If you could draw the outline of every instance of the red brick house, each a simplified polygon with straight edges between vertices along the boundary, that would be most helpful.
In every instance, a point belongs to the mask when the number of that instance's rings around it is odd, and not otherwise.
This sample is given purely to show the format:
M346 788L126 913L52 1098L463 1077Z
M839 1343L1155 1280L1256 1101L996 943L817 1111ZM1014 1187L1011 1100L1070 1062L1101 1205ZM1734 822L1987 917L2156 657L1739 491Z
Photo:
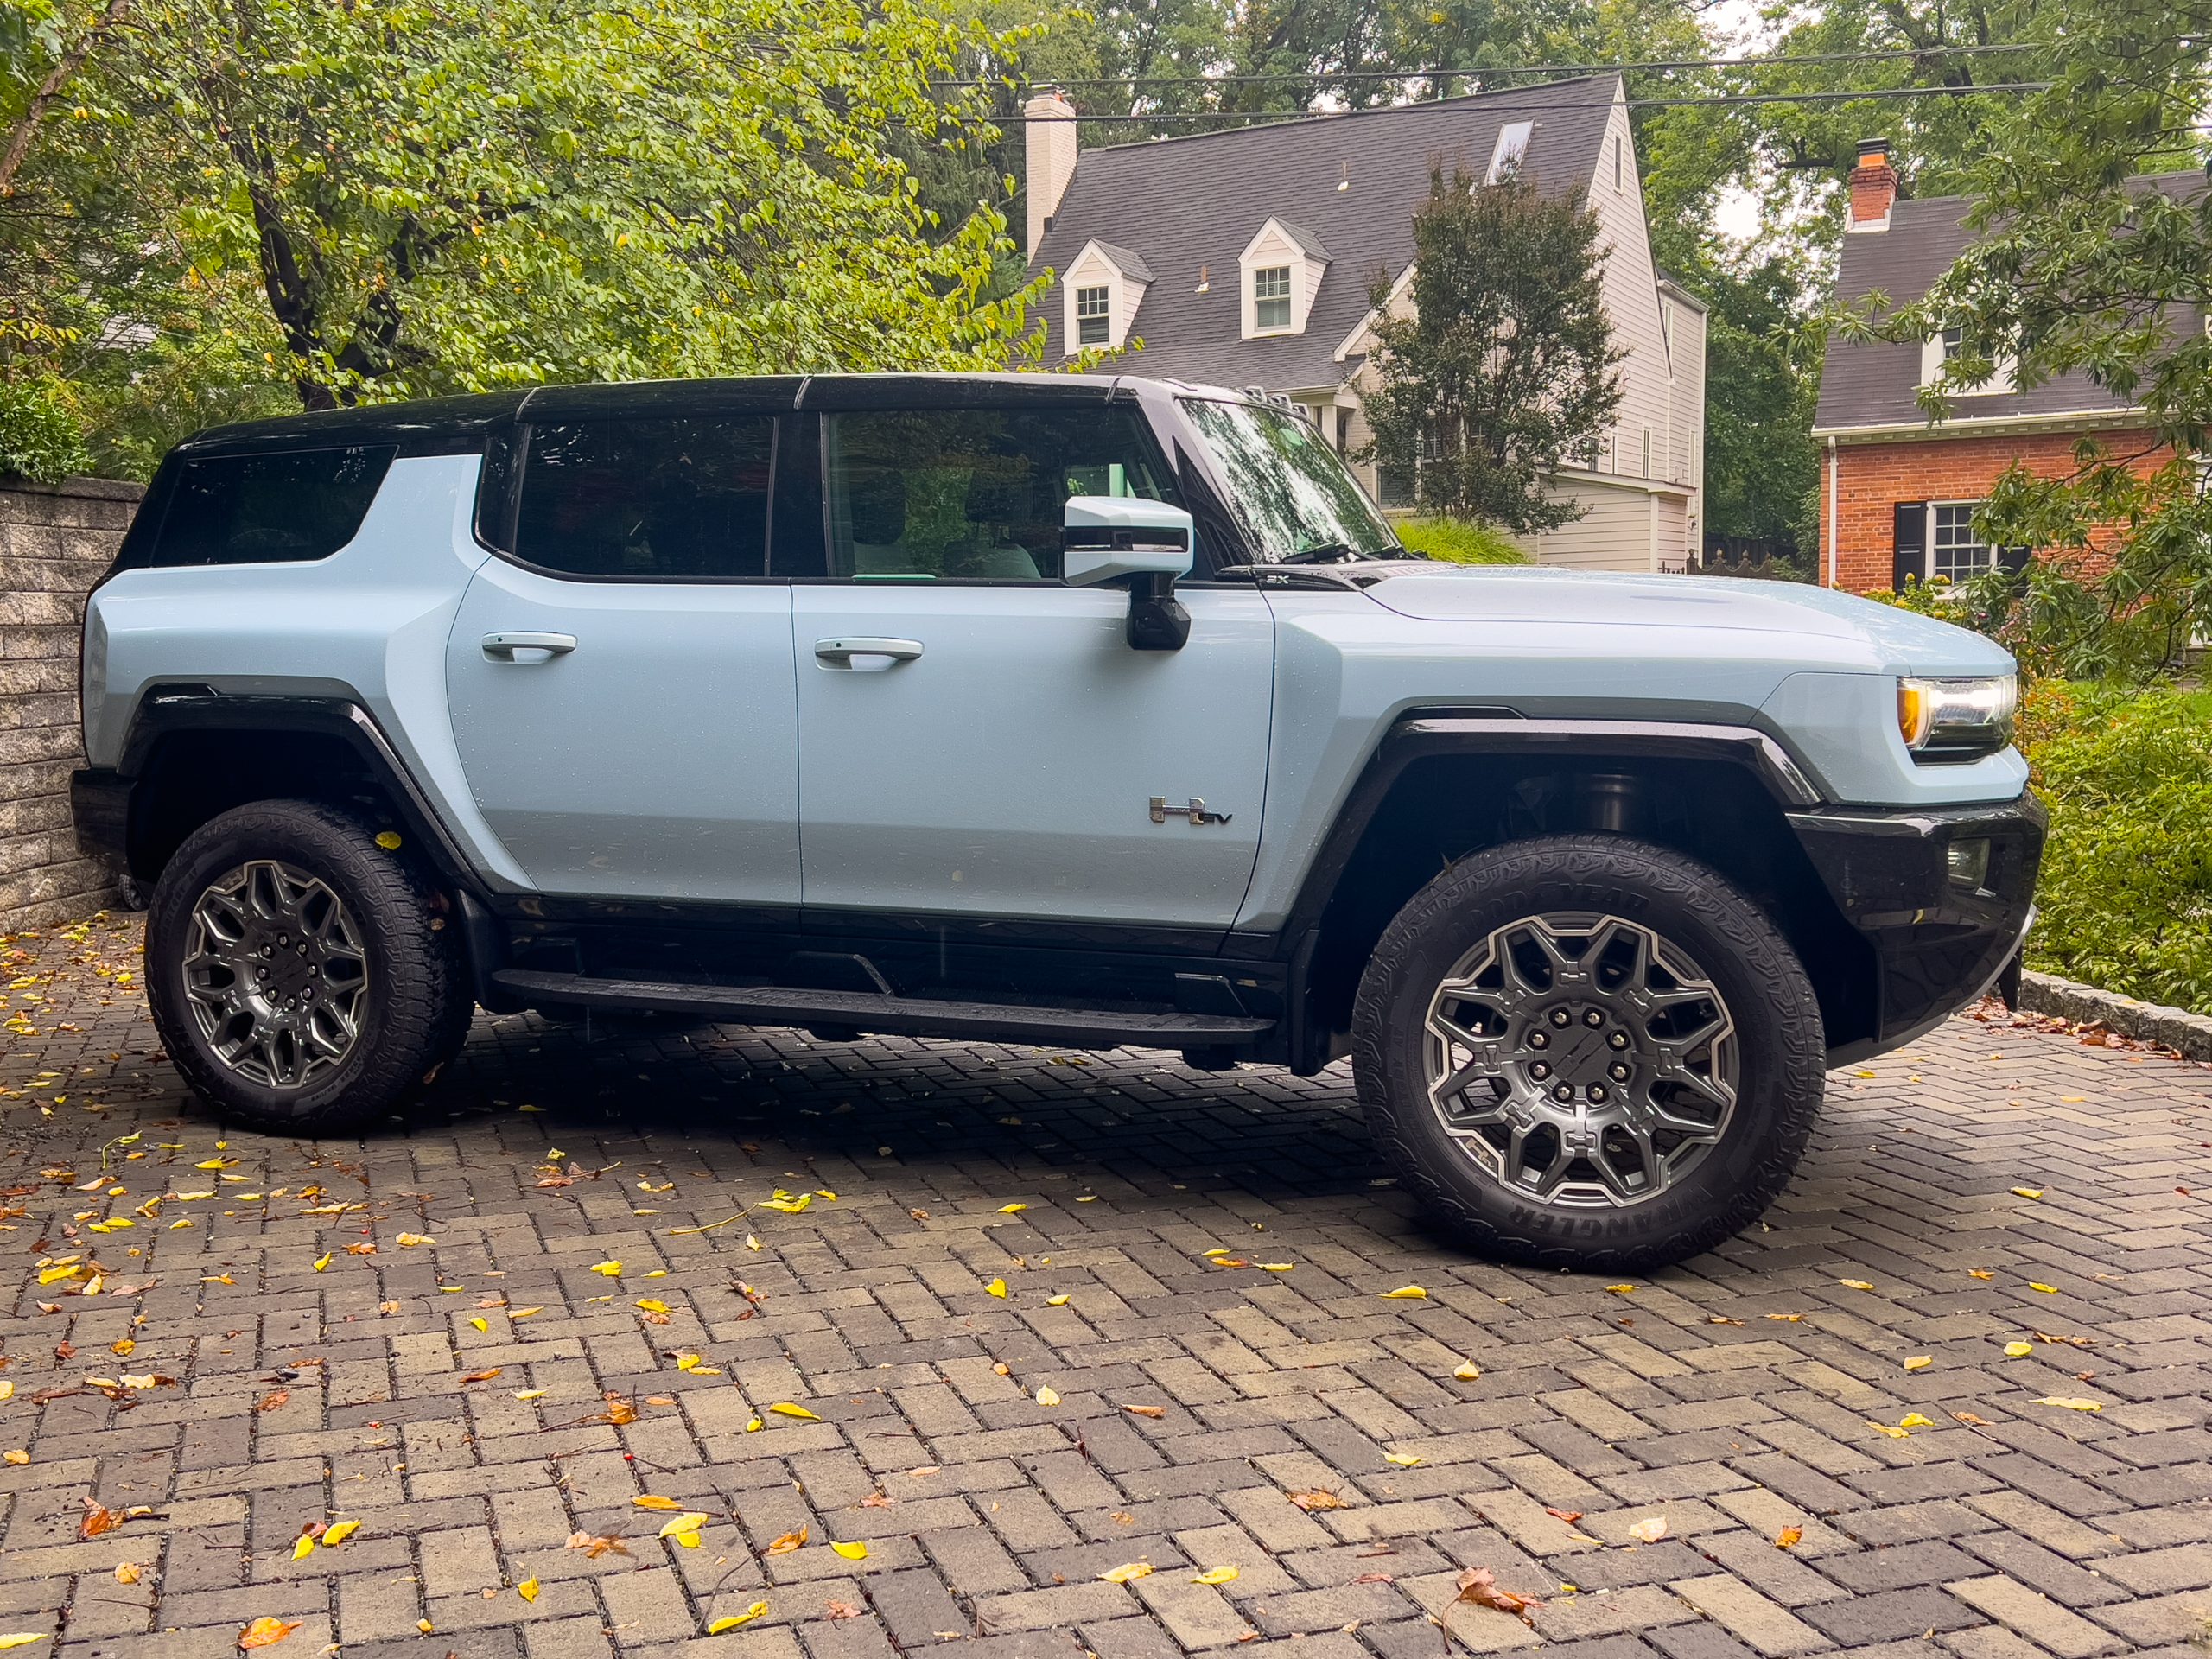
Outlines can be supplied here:
M2024 560L2027 550L1993 548L1980 542L1972 524L1975 508L2016 460L2040 476L2071 471L2075 442L2089 435L2122 454L2151 446L2139 412L2077 372L2018 391L2005 365L1983 387L1952 397L1950 417L1930 423L1916 396L1940 372L1947 346L1942 337L1923 343L1829 340L1812 435L1821 445L1820 570L1821 583L1860 592L1892 588L1910 575L1961 579L1997 563ZM1918 300L1968 245L1970 197L1901 199L1885 142L1861 144L1836 280L1836 298L1849 304L1878 290L1896 306ZM2192 173L2144 180L2145 186L2170 189L2202 188L2203 175ZM2144 459L2146 468L2166 458L2154 452Z

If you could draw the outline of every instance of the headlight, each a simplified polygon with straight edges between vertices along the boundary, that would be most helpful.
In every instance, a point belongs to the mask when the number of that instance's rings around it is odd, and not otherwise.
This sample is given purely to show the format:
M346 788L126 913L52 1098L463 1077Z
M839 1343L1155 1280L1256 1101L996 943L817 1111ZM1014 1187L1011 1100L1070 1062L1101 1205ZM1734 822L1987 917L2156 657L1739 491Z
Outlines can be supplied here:
M1906 677L1898 679L1898 723L1905 746L1919 760L1934 761L1971 760L2000 751L2011 742L2013 718L2018 701L2017 677L2009 675L1972 678L1927 678Z

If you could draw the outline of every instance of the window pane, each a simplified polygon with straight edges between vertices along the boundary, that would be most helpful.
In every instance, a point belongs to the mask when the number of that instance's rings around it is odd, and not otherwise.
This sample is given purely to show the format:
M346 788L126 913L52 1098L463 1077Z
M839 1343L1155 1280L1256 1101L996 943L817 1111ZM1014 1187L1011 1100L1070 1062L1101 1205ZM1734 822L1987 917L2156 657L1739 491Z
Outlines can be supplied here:
M1289 327L1291 323L1290 288L1290 270L1286 266L1258 270L1254 272L1255 317L1255 327L1264 328Z
M1936 505L1932 510L1933 522L1931 574L1955 581L1965 580L1989 568L1995 561L1993 550L1978 539L1972 522L1979 504Z
M772 416L763 416L591 422L535 427L531 433L518 520L516 554L528 563L562 573L599 577L705 581L763 576L773 429Z
M181 472L151 562L162 566L317 561L335 552L356 535L393 457L393 448L383 446L194 459Z
M1133 411L1077 408L845 413L830 417L833 574L863 580L1056 581L1060 574L1065 503L1074 494L1117 494L1169 501L1179 499Z
M1189 398L1182 404L1230 486L1232 505L1248 530L1256 558L1274 561L1332 550L1410 558L1338 454L1309 423L1284 410L1249 404Z

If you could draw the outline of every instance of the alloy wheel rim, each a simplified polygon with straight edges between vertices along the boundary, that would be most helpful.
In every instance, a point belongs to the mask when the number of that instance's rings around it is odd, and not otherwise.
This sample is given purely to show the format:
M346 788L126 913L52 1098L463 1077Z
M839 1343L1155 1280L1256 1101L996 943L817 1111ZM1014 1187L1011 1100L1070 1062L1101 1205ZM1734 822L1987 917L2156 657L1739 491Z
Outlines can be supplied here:
M1690 955L1651 928L1608 913L1558 912L1529 917L1498 928L1459 961L1433 993L1424 1023L1422 1046L1428 1100L1444 1129L1487 1175L1520 1199L1555 1209L1623 1208L1649 1202L1689 1175L1721 1144L1735 1112L1741 1055L1732 1014L1716 984Z
M249 861L209 884L193 906L182 967L183 990L200 1034L212 1057L232 1073L264 1087L287 1092L302 1090L345 1062L359 1043L371 986L367 956L357 924L337 893L318 876L277 860Z

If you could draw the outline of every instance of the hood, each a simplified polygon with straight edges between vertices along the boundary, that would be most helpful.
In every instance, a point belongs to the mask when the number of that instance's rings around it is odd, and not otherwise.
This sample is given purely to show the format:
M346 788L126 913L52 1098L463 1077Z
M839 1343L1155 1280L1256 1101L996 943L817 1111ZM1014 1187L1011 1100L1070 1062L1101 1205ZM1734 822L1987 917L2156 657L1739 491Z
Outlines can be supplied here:
M1375 569L1378 579L1364 588L1370 599L1402 615L1430 620L1470 620L1492 625L1567 624L1595 630L1667 628L1799 638L1808 667L1856 667L1885 672L1966 676L2012 672L2010 653L1971 630L1855 595L1802 583L1736 578L1590 572L1522 566L1466 566L1402 561Z

